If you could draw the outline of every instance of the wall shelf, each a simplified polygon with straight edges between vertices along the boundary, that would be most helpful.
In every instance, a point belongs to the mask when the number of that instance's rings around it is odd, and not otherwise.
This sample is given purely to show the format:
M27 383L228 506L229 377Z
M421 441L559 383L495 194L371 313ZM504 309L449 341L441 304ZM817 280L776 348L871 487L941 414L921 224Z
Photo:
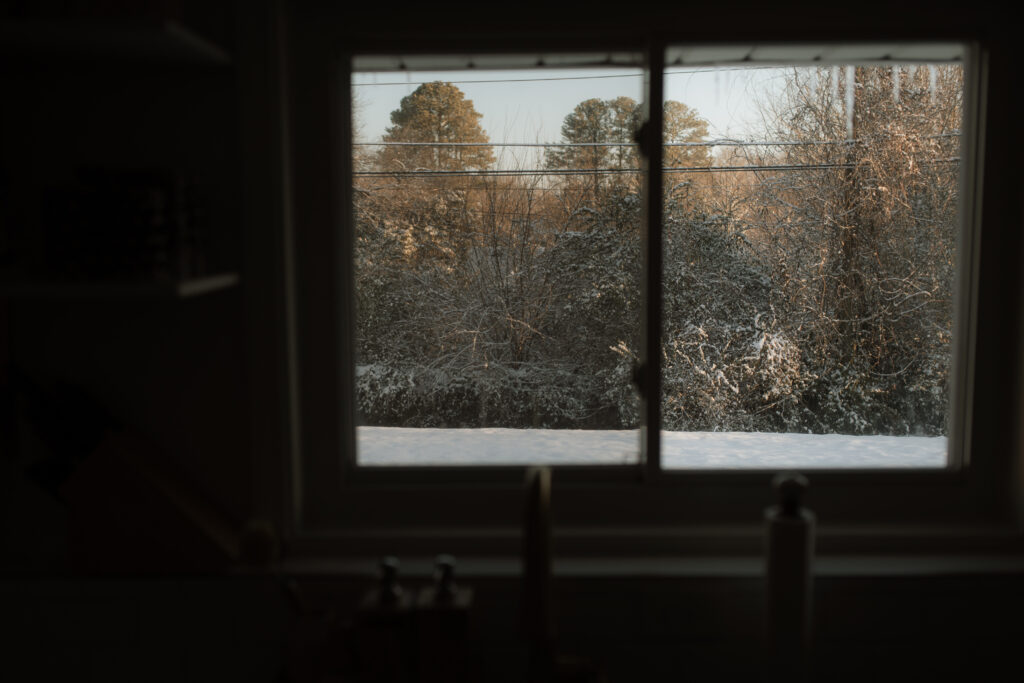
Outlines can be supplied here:
M225 50L178 23L173 21L142 23L108 24L22 20L18 21L0 21L0 54L42 59L111 59L190 64L227 65L232 60Z
M145 299L152 300L183 299L231 288L239 283L238 273L222 273L178 281L152 282L98 282L68 283L24 282L0 283L0 297L15 299L73 299L96 300L134 300Z

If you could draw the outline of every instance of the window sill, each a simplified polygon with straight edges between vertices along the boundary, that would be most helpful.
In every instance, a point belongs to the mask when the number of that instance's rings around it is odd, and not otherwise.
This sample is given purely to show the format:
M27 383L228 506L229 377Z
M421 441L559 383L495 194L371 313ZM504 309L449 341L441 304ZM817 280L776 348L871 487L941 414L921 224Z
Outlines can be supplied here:
M596 575L756 576L763 565L764 531L761 523L696 527L555 527L552 539L556 575L576 576L596 571ZM949 526L844 526L819 524L815 540L816 566L825 575L895 574L1018 571L1024 573L1024 537L1019 530L999 525ZM459 572L478 571L483 575L518 572L522 538L519 528L497 527L470 529L424 528L371 528L303 535L289 541L290 555L280 565L281 572L340 572L346 575L374 575L377 556L399 555L405 567L410 557L412 570L430 574L430 558L443 551L465 559Z
M934 576L1003 575L1024 574L1024 551L1005 555L992 554L886 555L840 555L815 557L814 576L829 578L912 577ZM628 579L689 578L760 578L764 576L763 558L759 556L724 557L650 557L637 556L617 558L577 558L555 559L552 572L557 579L620 578ZM270 574L309 579L371 579L377 575L377 559L368 557L342 559L306 558L287 559L267 567L238 569L237 574L244 575ZM515 578L521 576L521 559L515 556L487 557L458 557L458 575L470 579L492 579ZM431 577L434 569L432 557L416 556L402 559L401 576L419 580Z

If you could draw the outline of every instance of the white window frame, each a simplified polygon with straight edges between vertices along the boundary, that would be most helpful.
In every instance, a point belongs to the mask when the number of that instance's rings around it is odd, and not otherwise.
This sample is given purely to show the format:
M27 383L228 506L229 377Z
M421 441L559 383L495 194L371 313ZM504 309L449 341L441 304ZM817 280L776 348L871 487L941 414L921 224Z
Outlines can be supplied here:
M432 554L441 550L469 555L515 555L519 550L523 499L521 467L355 468L352 278L351 267L351 165L348 55L418 51L454 54L488 51L561 51L596 47L586 41L538 40L525 47L518 36L499 35L452 43L399 35L364 40L297 21L288 46L285 146L291 181L285 183L290 209L284 230L288 273L283 279L291 345L287 360L292 436L286 525L293 553L371 556L382 553ZM978 318L979 271L984 258L1005 267L1013 261L998 253L1002 232L988 227L984 254L981 222L988 226L1010 203L1003 191L982 195L988 68L984 45L974 47L965 78L964 168L962 210L970 227L959 254L972 276L958 285L958 331L955 342L957 414L964 416L950 443L959 460L943 471L823 471L810 473L811 489L807 502L820 519L818 549L826 553L899 552L959 549L1003 549L1019 545L1018 493L1019 433L1008 423L982 434L971 428L977 415L1003 400L1018 406L1020 377L1007 377L1004 384L977 378L977 330L992 331L992 320ZM659 434L645 429L645 451L642 466L555 468L552 506L556 551L570 555L632 556L650 554L757 554L761 547L761 512L772 500L769 471L667 471L659 468ZM647 37L597 45L600 49L645 50L650 72L661 73L667 40ZM659 272L658 243L648 241L648 273ZM650 79L646 101L661 101L661 78ZM660 217L661 198L647 195L646 210ZM658 382L648 382L649 395L658 396ZM660 164L659 146L650 163ZM660 290L646 299L658 303ZM984 380L985 391L974 390Z

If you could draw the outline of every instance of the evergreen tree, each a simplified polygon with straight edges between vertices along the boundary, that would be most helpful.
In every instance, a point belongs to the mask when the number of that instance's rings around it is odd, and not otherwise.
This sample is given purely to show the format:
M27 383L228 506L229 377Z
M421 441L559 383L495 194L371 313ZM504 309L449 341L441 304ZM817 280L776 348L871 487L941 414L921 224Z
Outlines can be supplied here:
M489 138L478 122L482 116L459 88L448 82L435 81L421 85L412 93L401 100L400 107L391 113L392 126L388 127L383 142L480 143L489 143ZM480 146L385 146L378 157L381 167L388 170L484 170L495 162L492 148L485 144Z
M635 145L605 145L601 143L632 143L642 120L642 106L630 97L621 96L610 100L589 99L580 103L564 118L561 130L562 141L566 143L583 143L594 146L552 148L547 151L545 161L547 168L590 170L607 169L639 169L639 162ZM699 142L708 135L707 123L693 109L682 103L670 100L664 104L664 143ZM674 147L667 149L664 156L666 167L696 166L710 166L711 159L708 147ZM604 187L624 185L622 177L610 181L594 174L587 182L575 185L589 188L595 198Z
M620 97L613 100L588 99L580 103L564 118L561 130L563 143L596 145L584 147L557 147L546 151L546 167L572 169L628 168L635 167L635 156L629 147L600 146L600 143L632 142L632 135L638 125L638 107L635 101L627 97Z
M664 106L664 143L691 143L704 141L708 134L707 122L701 118L695 110L678 101L668 100ZM710 148L705 146L697 147L669 147L664 150L664 164L665 168L682 167L711 166Z
M561 130L562 141L568 143L632 143L642 117L641 105L631 98L622 96L611 100L590 99L580 103L564 118ZM601 168L638 168L635 146L596 146L553 148L546 153L546 165L550 168L592 169ZM701 142L708 134L707 124L695 110L680 102L670 100L664 104L664 143ZM665 153L666 166L697 166L710 164L710 154L707 147L674 147Z

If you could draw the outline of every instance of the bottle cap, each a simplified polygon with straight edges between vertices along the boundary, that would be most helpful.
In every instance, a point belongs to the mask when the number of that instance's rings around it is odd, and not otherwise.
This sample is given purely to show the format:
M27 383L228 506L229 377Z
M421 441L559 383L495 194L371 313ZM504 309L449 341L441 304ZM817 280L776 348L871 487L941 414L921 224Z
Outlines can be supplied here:
M773 477L772 485L777 494L779 507L785 516L795 516L799 514L803 496L808 487L809 483L806 477L796 472L780 472Z

